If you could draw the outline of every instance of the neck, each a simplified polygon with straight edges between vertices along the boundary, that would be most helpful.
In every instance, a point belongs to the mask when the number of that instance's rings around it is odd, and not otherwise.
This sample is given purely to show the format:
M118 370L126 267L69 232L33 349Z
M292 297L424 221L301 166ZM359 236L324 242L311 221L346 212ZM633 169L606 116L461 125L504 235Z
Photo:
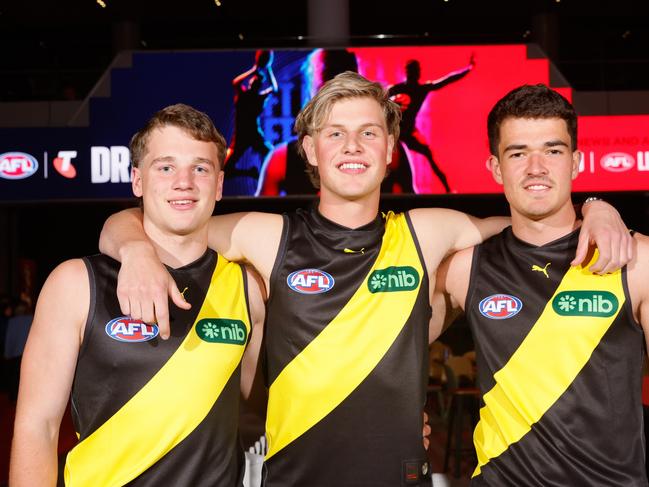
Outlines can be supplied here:
M176 268L184 266L193 262L202 256L205 252L207 248L207 226L195 232L185 235L174 234L162 231L149 222L145 218L144 223L145 232L151 241L162 263L172 268Z
M580 226L581 221L577 220L573 205L568 205L554 214L542 217L537 219L520 213L516 211L512 208L512 230L515 236L521 240L530 244L540 246L549 243L570 233Z
M380 193L373 194L356 200L350 200L331 196L327 197L323 191L319 202L318 209L322 215L331 221L345 227L353 229L360 227L369 223L375 219L378 212Z

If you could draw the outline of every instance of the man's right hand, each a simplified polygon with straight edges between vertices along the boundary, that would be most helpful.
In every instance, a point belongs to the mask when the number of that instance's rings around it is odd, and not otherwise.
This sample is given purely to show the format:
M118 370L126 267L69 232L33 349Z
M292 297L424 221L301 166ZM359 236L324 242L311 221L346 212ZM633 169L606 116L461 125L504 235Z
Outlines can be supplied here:
M186 301L178 289L171 275L160 261L152 246L141 242L135 242L124 246L120 253L122 261L122 265L118 277L117 295L121 310L124 314L148 323L157 323L161 339L168 339L170 334L168 295L175 305L183 309L191 309L191 304Z

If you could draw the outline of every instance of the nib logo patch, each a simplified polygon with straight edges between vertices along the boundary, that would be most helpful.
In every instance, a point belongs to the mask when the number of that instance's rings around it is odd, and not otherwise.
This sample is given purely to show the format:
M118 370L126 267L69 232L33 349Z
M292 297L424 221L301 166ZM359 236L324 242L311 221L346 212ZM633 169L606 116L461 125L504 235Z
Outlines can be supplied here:
M565 291L557 294L552 301L553 310L559 315L566 316L582 316L609 317L614 315L617 311L619 307L619 303L617 297L609 291Z
M371 273L367 282L370 293L389 292L408 291L416 289L420 281L420 277L416 269L410 266L393 266L383 269L378 269Z
M247 338L247 330L245 325L242 321L234 319L225 319L207 318L199 321L196 325L196 334L204 341L212 343L220 343L240 345L245 345Z

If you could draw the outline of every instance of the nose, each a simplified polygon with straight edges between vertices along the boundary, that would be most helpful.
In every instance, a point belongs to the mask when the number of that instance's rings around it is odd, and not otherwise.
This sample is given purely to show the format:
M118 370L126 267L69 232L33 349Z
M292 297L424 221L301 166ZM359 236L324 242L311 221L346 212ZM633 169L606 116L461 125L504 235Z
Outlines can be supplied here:
M362 146L358 138L358 135L354 133L349 133L345 138L344 149L345 154L355 154L361 152Z
M192 168L181 168L177 170L175 179L174 180L174 189L178 189L183 190L192 189L194 182L193 174Z
M545 161L543 155L535 152L528 157L528 163L527 170L528 174L535 175L542 175L547 174L547 169L545 165Z

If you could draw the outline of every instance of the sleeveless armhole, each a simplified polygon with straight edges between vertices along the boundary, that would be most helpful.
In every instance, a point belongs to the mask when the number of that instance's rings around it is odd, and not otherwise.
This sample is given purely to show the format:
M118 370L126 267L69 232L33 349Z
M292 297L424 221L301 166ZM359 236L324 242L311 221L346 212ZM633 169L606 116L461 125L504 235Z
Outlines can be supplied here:
M89 305L87 318L84 327L83 339L78 354L77 363L79 362L87 347L90 335L95 330L91 326L96 310L96 302L97 294L95 274L91 263L88 257L82 258L88 272L89 292Z
M241 273L242 277L242 281L244 293L244 298L246 306L246 310L248 319L250 326L251 331L248 335L246 346L248 345L252 335L252 330L254 326L251 312L250 308L248 278L245 266L241 264L237 263ZM218 260L222 257L217 253L217 266L218 264Z
M70 406L73 412L72 416L75 429L78 437L80 431L84 430L84 425L79 424L81 416L78 410L75 398L75 388L77 369L84 353L86 351L90 337L94 329L91 325L96 309L96 299L97 293L95 275L94 270L88 257L83 257L82 260L86 268L88 274L89 290L89 303L87 319L84 325L84 330L82 342L78 354L70 392Z
M273 301L274 291L279 284L277 281L277 275L285 259L288 243L290 224L290 217L286 214L282 214L283 221L283 225L280 242L275 260L269 280L268 301L267 299L266 308L268 309Z
M463 310L466 314L466 310L470 308L471 303L473 302L474 296L475 282L477 270L477 264L481 247L482 246L478 245L473 247L473 252L471 262L471 266L466 298L465 297L464 310Z
M428 270L426 265L417 235L412 224L410 216L408 212L403 212L410 232L413 239L418 256L424 272L424 277L426 281L426 286L429 288L430 279L428 274ZM427 290L430 292L430 289Z

